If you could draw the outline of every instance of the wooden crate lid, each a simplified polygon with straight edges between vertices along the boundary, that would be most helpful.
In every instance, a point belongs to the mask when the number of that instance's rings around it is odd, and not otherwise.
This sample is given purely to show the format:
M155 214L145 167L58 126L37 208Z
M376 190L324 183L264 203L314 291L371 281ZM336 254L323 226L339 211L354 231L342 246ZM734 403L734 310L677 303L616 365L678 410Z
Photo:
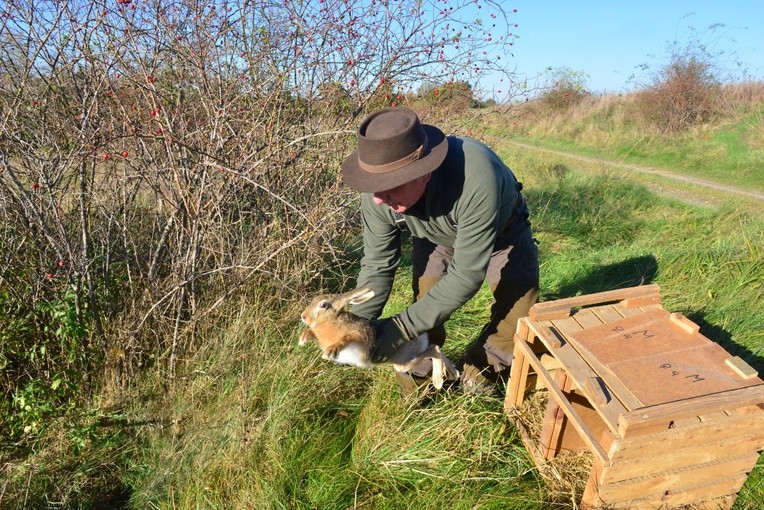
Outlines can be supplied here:
M679 314L672 314L660 308L567 334L571 344L591 366L628 409L657 405L762 384L762 380L739 358L734 358L720 346L700 334L698 326Z

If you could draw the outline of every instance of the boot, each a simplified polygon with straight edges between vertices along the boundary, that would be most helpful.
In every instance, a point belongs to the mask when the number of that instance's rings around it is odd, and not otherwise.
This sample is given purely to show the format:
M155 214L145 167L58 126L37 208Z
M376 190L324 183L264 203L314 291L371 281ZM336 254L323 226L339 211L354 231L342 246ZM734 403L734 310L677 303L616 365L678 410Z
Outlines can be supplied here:
M430 381L430 377L422 377L406 372L396 372L396 381L403 398L418 394L425 388L426 388Z
M461 383L463 391L475 395L483 395L492 396L496 393L494 384L484 374L491 369L488 368L480 370L477 366L468 363L464 363L461 376Z

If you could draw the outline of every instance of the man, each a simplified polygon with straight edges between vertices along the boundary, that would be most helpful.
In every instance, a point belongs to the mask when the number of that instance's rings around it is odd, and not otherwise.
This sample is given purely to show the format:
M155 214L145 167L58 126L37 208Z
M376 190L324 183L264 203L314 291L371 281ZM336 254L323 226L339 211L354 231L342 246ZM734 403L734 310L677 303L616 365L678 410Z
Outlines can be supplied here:
M538 251L533 239L521 185L507 166L488 147L473 139L445 135L439 128L422 123L414 111L406 108L388 108L369 115L362 122L358 131L358 148L342 163L342 176L347 185L361 193L364 251L356 287L370 287L376 293L374 298L353 308L354 313L375 321L377 336L372 351L373 362L384 362L404 343L427 331L431 342L442 346L445 339L444 322L473 296L487 278L494 297L490 321L465 352L462 383L467 391L490 389L489 383L507 377L512 358L513 341L517 320L525 315L538 298ZM377 320L389 296L396 269L401 262L401 237L399 221L404 221L412 235L412 259L414 303L394 317ZM405 393L416 387L414 380L404 375L398 382Z

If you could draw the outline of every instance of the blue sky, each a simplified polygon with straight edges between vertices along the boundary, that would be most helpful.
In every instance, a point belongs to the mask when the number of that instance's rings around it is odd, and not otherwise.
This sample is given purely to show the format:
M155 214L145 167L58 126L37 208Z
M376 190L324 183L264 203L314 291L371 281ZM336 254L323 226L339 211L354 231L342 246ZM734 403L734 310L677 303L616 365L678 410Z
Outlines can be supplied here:
M733 52L744 64L749 76L760 80L764 79L764 3L760 0L645 0L628 2L596 0L565 1L514 0L500 3L507 9L518 8L512 18L520 27L512 29L520 36L514 45L514 63L519 74L532 77L548 67L557 68L564 67L588 74L588 89L593 92L617 92L632 89L627 80L634 72L644 79L645 74L637 69L640 64L654 62L667 55L666 49L669 42L676 40L686 43L689 39L690 28L694 27L702 40L710 45L714 54ZM703 37L706 27L716 23L723 23L725 27L714 32L716 38Z

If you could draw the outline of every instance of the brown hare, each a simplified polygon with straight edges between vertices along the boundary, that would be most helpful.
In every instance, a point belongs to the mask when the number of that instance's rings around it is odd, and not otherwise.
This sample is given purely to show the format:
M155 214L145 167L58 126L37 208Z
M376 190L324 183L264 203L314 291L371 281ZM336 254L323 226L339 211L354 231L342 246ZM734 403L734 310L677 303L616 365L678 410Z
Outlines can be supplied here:
M344 309L349 305L361 303L374 296L374 292L367 288L360 288L341 294L326 294L315 297L301 315L302 322L308 327L300 336L299 345L304 345L312 339L316 340L323 353L322 358L342 364L352 365L361 368L369 368L373 366L370 356L375 334L371 322ZM437 345L430 344L426 332L417 338L406 343L388 360L397 372L409 372L428 358L432 360L432 380L434 388L441 389L446 380L456 380L460 375L449 359L445 356Z

